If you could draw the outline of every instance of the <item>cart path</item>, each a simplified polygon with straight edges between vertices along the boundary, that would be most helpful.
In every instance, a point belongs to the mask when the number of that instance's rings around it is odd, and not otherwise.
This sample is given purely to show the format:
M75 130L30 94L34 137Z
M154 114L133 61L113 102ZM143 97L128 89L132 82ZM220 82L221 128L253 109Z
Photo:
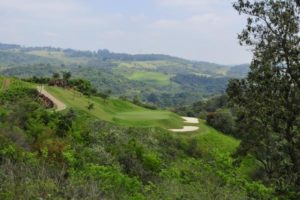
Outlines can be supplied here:
M44 86L38 86L37 88L38 92L46 97L51 101L52 101L55 107L56 107L56 111L61 111L66 109L67 107L64 103L60 101L55 97L48 92L44 89Z

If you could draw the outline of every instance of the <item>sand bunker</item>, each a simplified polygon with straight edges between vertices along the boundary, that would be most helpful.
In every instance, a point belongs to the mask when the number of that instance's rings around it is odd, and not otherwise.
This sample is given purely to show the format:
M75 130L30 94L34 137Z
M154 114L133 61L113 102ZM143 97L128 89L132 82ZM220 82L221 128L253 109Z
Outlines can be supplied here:
M197 126L185 126L181 129L169 129L170 131L175 132L191 132L196 131L200 128ZM195 124L199 124L199 122L198 118L186 117L182 117L185 121L185 123Z

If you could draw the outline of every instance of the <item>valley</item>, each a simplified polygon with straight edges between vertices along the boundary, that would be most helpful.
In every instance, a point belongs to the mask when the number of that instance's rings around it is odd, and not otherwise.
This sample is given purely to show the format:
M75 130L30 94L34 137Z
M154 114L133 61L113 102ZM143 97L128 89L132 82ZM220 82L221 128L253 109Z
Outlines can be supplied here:
M12 0L0 2L0 194L0 200L300 200L300 0L238 0L230 1L204 0L91 1L69 0L65 1Z
M0 74L7 76L15 76L25 78L36 76L51 76L55 73L70 71L74 77L82 77L90 81L100 91L104 92L110 90L115 97L122 96L131 99L137 96L143 101L155 105L159 107L168 108L180 105L188 105L200 99L205 99L224 92L229 78L232 77L243 77L248 69L248 65L242 66L237 66L239 70L235 70L235 66L218 65L213 63L193 61L165 55L157 55L153 54L145 55L134 55L110 52L107 50L100 50L96 52L46 47L23 47L16 45L0 44ZM200 84L192 84L190 80L195 80Z

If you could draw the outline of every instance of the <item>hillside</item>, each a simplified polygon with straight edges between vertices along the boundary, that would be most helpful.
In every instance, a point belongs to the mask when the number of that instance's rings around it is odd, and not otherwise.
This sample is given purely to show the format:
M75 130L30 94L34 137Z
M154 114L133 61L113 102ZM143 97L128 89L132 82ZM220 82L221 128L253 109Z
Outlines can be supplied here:
M76 77L83 77L91 81L96 88L102 91L111 90L115 96L126 96L131 99L138 95L143 101L163 107L172 107L185 104L190 104L201 99L224 92L227 84L228 77L240 77L244 75L244 70L240 75L240 70L231 69L231 66L218 65L213 63L193 61L188 60L165 55L157 55L153 54L145 55L134 55L118 53L113 53L106 50L100 50L96 52L88 51L80 51L76 50L47 47L22 47L18 45L14 45L0 44L0 74L7 76L29 77L34 76L52 76L54 72L69 71ZM199 84L187 85L183 81L176 81L184 76L193 76L197 79L201 79L205 78L205 85Z
M174 199L179 198L196 199L200 196L206 199L233 199L240 200L250 198L259 199L272 196L272 190L266 188L259 183L251 181L248 178L255 163L248 158L240 168L234 166L229 155L234 152L239 145L239 141L230 136L225 135L208 126L202 120L198 125L200 130L190 133L173 133L165 129L180 122L178 116L167 111L149 110L122 100L112 99L104 99L94 96L86 96L78 92L56 87L46 87L46 90L67 105L67 109L60 112L53 112L37 99L38 92L35 84L24 82L18 79L0 77L0 84L0 172L1 176L0 189L0 199L34 199L38 198L51 199L142 199ZM94 108L90 110L86 108L89 103L94 103Z
M151 110L135 105L130 102L123 100L110 98L108 99L104 99L100 97L92 96L88 96L84 95L78 91L65 89L57 87L46 86L45 88L46 92L48 92L60 101L66 105L66 108L70 109L71 108L79 112L85 113L98 119L114 123L120 125L131 127L159 127L167 129L168 128L180 128L183 126L183 122L182 118L174 113L168 111L162 110ZM5 92L17 90L30 89L34 89L39 90L41 89L36 89L38 86L32 83L28 83L15 78L8 78L0 77L0 92ZM93 109L88 109L88 106L92 104L93 105Z
M180 117L173 113L166 111L151 110L137 106L129 102L117 99L104 99L100 97L89 97L85 96L78 92L74 91L70 91L56 87L46 87L46 90L52 94L67 105L67 107L75 109L78 111L86 113L95 117L98 119L103 120L121 125L137 127L155 127L170 128L174 127L177 128L182 127L183 121ZM87 108L89 104L94 104L93 109L89 110Z

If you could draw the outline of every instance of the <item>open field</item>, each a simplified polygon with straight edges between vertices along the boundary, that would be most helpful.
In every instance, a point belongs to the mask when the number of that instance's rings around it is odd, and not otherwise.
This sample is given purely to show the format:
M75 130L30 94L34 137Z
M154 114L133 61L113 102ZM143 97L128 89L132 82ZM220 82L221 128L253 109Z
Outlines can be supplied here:
M139 72L135 72L128 78L131 80L141 81L149 83L156 83L163 86L165 85L169 85L170 83L170 76L160 73L156 72L138 71Z

